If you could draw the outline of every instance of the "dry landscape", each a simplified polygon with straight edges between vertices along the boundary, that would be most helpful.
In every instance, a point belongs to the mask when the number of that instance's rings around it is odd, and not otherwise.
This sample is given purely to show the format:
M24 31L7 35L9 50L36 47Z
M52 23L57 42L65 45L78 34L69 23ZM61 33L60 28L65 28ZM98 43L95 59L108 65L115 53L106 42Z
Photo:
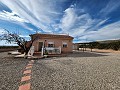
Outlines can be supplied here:
M55 57L42 59L36 60L35 61L32 68L31 80L28 81L26 81L31 83L31 90L120 90L120 53L95 51L93 52L85 51L87 52L75 51L73 53L68 55L65 57ZM24 70L26 65L30 60L25 59L21 58L13 58L13 56L12 55L8 55L7 52L4 52L0 53L0 90L18 90L19 87L21 83L20 83L23 71Z

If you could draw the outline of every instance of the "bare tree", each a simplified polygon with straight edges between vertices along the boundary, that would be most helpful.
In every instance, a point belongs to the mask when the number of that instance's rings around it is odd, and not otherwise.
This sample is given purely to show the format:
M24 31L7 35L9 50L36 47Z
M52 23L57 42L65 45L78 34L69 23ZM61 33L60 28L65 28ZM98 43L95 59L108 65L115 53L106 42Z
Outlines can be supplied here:
M36 39L38 39L37 35L34 39L33 39L29 41L25 40L25 38L21 37L19 37L21 36L15 33L12 33L5 29L6 32L4 33L0 36L0 40L5 40L9 43L13 43L14 41L20 48L21 46L21 48L25 54L26 56L28 53L28 52L30 49L33 43Z

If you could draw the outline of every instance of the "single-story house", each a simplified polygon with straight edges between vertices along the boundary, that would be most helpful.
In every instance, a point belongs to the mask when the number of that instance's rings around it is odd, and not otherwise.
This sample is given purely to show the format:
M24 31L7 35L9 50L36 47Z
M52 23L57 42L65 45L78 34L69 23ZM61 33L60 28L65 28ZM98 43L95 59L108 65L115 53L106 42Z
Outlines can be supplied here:
M36 38L37 36L37 38L33 43L35 53L36 52L41 52L49 54L55 54L68 53L72 52L73 48L73 37L72 37L68 35L51 34L45 34L38 33L34 34L31 34L30 36L32 40Z

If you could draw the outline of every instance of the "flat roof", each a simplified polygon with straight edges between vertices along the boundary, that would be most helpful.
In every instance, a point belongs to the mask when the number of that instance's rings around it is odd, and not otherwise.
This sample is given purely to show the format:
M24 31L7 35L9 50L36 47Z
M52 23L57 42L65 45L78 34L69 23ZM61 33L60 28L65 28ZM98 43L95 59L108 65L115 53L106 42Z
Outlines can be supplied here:
M36 33L37 34L32 34L29 36L36 36L37 35L43 37L52 37L65 38L69 38L74 39L72 36L60 34L48 34Z

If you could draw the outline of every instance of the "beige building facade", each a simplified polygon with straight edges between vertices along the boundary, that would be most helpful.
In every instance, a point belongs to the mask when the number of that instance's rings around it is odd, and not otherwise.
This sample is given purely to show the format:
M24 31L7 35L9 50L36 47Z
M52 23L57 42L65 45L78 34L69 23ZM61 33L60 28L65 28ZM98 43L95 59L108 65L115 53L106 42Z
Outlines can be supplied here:
M39 33L30 35L31 36L31 40L32 39L38 38L34 41L33 45L35 49L36 52L41 52L43 48L47 51L48 54L56 54L58 51L58 55L60 53L68 53L72 52L73 48L73 37L72 37L68 35L63 35L49 34L42 34Z

